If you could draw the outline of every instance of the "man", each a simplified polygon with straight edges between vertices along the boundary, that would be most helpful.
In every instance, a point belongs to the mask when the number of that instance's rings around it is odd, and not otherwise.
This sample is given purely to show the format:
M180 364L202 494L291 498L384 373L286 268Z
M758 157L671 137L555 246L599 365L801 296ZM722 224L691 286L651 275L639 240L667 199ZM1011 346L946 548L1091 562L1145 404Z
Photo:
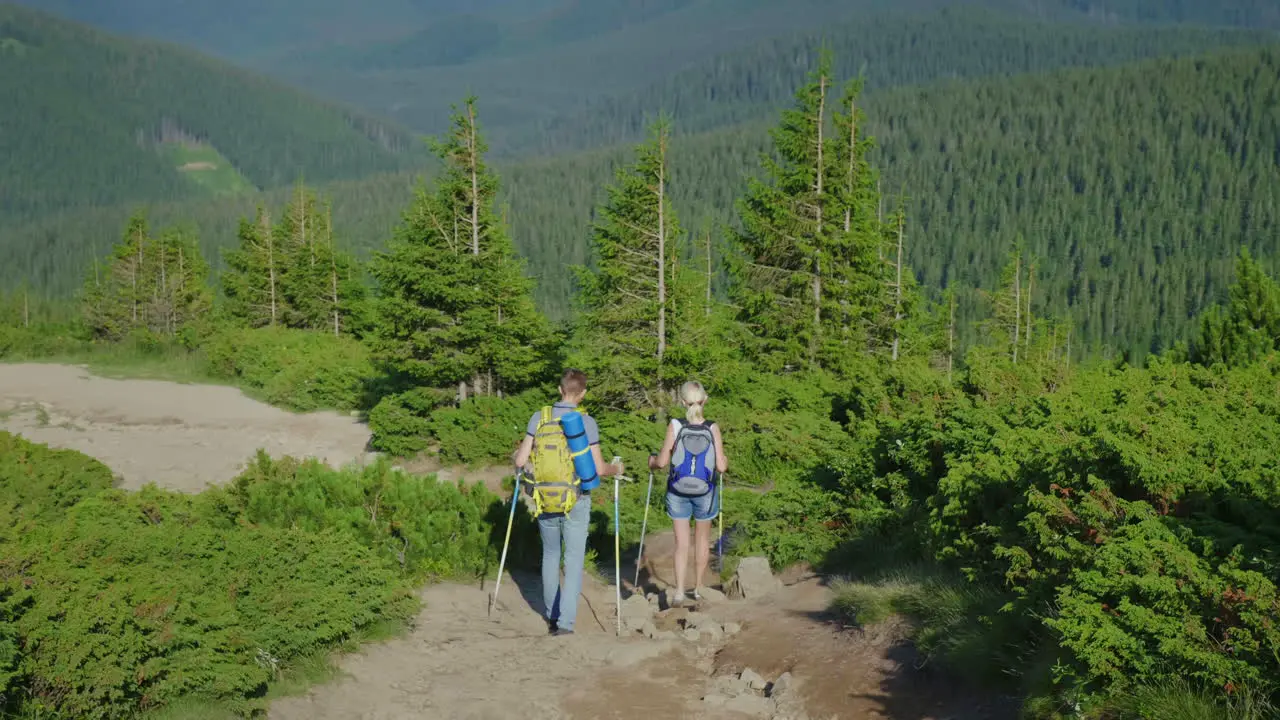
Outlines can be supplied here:
M572 635L576 618L578 599L581 589L591 503L590 490L584 490L574 474L566 443L558 424L545 421L557 420L566 413L577 410L586 393L586 376L581 370L567 369L559 384L560 402L531 416L526 434L513 459L517 468L524 468L527 478L533 471L528 465L537 437L539 453L545 454L537 463L544 475L560 472L572 483L573 503L568 512L543 512L538 518L543 550L541 571L544 601L544 614L550 633L555 636ZM583 412L583 424L598 476L610 477L624 473L622 463L605 464L601 450L598 427L595 420ZM564 549L564 583L560 583L560 561L562 544ZM556 479L534 476L535 482L548 483Z

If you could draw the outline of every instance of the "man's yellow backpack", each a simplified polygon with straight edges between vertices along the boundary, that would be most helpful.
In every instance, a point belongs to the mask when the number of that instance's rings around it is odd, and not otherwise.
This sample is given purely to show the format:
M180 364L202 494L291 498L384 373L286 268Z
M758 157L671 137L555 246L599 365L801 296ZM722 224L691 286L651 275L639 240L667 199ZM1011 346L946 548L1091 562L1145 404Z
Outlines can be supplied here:
M533 477L528 479L531 486L538 516L549 514L568 514L574 506L580 493L581 482L577 477L568 441L558 418L553 417L553 407L542 407L540 420L535 432L531 460L533 468Z

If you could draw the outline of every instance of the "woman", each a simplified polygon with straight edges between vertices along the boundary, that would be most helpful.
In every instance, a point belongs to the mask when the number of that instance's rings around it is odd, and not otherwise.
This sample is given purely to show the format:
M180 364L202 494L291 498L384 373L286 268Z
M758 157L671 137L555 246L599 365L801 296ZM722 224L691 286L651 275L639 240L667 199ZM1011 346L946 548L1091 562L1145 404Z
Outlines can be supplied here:
M719 514L720 500L711 466L721 474L728 469L719 426L705 419L704 410L708 397L700 382L689 381L680 388L680 399L686 410L685 421L674 417L667 429L666 437L660 453L649 457L649 469L660 470L675 461L669 477L666 498L667 515L673 520L675 539L675 592L668 603L673 606L681 604L685 597L690 538L689 518L694 519L695 567L694 599L701 599L697 589L702 587L709 560L711 523Z

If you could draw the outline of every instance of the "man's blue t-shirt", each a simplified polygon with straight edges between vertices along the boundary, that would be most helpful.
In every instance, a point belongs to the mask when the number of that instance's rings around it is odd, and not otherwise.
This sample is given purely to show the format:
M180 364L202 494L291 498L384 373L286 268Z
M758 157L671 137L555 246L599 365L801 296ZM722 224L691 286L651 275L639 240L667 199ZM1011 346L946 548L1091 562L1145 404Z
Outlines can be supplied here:
M598 426L594 418L583 413L583 423L589 445L600 445ZM569 412L577 410L577 405L561 401L556 403L552 407L552 416L557 419ZM541 420L541 411L533 414L527 426L527 434L535 437L537 428Z

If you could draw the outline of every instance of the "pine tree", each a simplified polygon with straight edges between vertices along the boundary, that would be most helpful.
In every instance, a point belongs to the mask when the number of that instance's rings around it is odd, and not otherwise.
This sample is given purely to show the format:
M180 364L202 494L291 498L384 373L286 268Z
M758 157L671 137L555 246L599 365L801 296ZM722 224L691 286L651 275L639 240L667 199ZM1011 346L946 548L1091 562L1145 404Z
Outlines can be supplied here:
M578 336L579 358L574 361L598 378L597 394L618 407L639 407L665 404L670 398L670 388L693 370L682 363L671 363L671 355L686 356L679 346L690 338L676 331L675 312L694 308L697 288L687 277L694 269L678 267L682 232L670 201L668 152L670 127L664 119L651 127L650 140L637 148L635 161L617 172L606 202L598 211L592 242L596 265L591 271L578 267L583 309ZM698 305L704 319L710 311L706 301Z
M1249 364L1280 348L1280 287L1264 271L1247 249L1242 249L1236 263L1236 279L1228 291L1228 302L1225 308L1214 306L1201 317L1201 327L1190 348L1190 358L1195 362L1206 365L1221 363L1232 366Z
M836 137L825 136L826 111L832 82L830 54L824 51L808 82L796 92L796 106L783 112L781 124L770 132L777 157L762 158L768 181L752 180L739 209L742 228L731 237L737 252L730 258L733 300L760 342L756 352L772 368L837 367L851 353L865 347L870 322L884 300L883 269L875 260L881 233L873 213L880 203L864 155L870 144L857 133L862 118L855 107L859 84L850 83L843 101L850 110L838 112Z
M222 289L227 302L226 309L230 315L250 327L276 326L283 323L285 302L281 282L284 269L289 266L290 258L276 245L276 234L271 226L269 214L260 206L254 220L241 219L237 236L239 243L238 247L225 253L224 258L226 269L221 275Z
M117 341L135 330L146 330L159 335L174 336L182 328L206 315L212 306L212 296L207 284L209 266L200 253L194 236L177 228L166 228L157 237L151 234L145 215L136 212L129 220L122 238L103 267L96 263L92 277L87 282L81 293L85 321L96 338Z
M230 315L250 327L275 326L325 331L337 335L360 332L365 323L364 313L367 291L360 276L358 264L351 255L338 249L332 230L331 211L328 203L321 204L312 192L300 184L277 225L272 228L268 213L260 207L253 222L242 218L238 234L239 246L226 254L227 270L222 277L222 286L228 301L227 309Z
M500 184L483 159L487 148L480 133L473 98L467 98L463 111L454 110L450 134L431 145L445 166L432 189L420 188L387 250L376 255L370 269L378 283L377 320L370 343L381 361L392 371L411 382L432 387L457 387L460 403L471 393L492 394L517 391L539 380L546 372L554 343L546 320L537 310L532 299L533 283L525 274L505 227L497 219L494 205Z

